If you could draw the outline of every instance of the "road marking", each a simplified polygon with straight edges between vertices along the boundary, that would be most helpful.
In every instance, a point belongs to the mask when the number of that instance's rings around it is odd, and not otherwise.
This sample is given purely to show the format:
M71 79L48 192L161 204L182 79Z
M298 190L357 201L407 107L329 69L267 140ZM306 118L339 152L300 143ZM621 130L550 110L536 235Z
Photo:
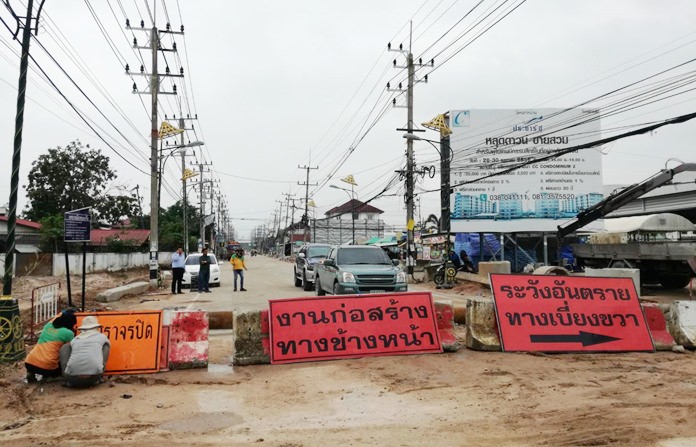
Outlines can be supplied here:
M197 301L201 294L200 292L197 292L193 300L186 308L187 311L190 311L193 305L196 304L196 300Z

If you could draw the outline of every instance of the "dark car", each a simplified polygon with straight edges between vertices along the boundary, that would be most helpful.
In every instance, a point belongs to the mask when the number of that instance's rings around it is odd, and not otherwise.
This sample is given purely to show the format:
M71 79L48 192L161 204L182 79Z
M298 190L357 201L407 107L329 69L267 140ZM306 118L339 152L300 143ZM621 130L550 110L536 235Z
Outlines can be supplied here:
M303 287L303 290L310 291L314 289L314 269L315 265L325 259L332 246L328 244L304 244L296 256L294 270L294 283L296 287Z

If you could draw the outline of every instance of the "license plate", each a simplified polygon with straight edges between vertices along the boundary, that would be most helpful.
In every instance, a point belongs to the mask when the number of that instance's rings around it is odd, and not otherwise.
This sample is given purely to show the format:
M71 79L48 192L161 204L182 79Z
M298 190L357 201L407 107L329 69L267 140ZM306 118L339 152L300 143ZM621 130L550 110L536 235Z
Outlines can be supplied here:
M387 291L383 290L370 290L369 294L370 293L384 293Z

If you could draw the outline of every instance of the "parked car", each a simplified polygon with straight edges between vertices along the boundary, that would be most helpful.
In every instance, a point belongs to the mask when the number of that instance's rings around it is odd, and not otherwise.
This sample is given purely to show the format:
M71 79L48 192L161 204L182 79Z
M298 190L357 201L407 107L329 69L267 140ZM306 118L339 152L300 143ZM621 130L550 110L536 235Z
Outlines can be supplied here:
M322 296L328 292L335 295L344 294L351 294L397 292L407 292L406 274L398 266L399 260L390 260L386 253L380 248L373 246L339 246L332 248L325 260L315 266L315 287L316 295Z
M324 260L333 246L326 244L306 244L301 247L295 260L294 271L294 286L301 287L306 291L310 291L314 289L314 271L315 265Z
M192 253L187 256L185 260L185 271L183 277L182 285L185 287L197 287L197 283L200 265L199 263L200 253ZM214 254L207 255L211 258L209 286L214 287L220 287L221 270L216 257Z

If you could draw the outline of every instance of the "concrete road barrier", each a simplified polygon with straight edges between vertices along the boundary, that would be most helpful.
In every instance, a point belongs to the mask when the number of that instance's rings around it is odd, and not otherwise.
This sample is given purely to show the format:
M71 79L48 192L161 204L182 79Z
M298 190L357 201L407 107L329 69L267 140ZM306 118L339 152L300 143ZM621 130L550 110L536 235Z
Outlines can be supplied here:
M127 295L138 295L148 291L150 286L148 282L141 281L107 290L100 293L96 296L96 302L111 302L116 301Z
M169 327L169 343L168 368L172 370L179 369L206 368L208 364L209 350L209 324L208 313L204 311L170 310L165 310L163 320Z
M669 330L677 344L681 345L688 348L696 348L696 303L691 301L676 301L671 304L668 318Z
M620 268L607 268L601 269L585 268L585 276L604 277L622 277L620 278L628 277L633 280L639 299L640 297L641 290L640 279L640 269Z
M642 306L648 325L653 342L655 346L656 350L662 350L671 351L676 344L674 339L668 330L667 319L666 321L665 313L669 313L670 309L670 305L665 305L654 303L644 303Z
M498 332L494 303L492 298L473 297L467 299L466 316L467 321L466 340L466 347L474 350L489 351L501 351L502 349L499 337Z
M234 347L233 364L243 366L257 364L266 364L270 363L270 349L268 315L268 310L251 310L253 311L239 312L235 313L234 318Z
M435 301L434 304L436 315L437 327L439 334L441 343L444 351L449 352L456 352L459 348L459 344L454 329L454 309L452 301Z

